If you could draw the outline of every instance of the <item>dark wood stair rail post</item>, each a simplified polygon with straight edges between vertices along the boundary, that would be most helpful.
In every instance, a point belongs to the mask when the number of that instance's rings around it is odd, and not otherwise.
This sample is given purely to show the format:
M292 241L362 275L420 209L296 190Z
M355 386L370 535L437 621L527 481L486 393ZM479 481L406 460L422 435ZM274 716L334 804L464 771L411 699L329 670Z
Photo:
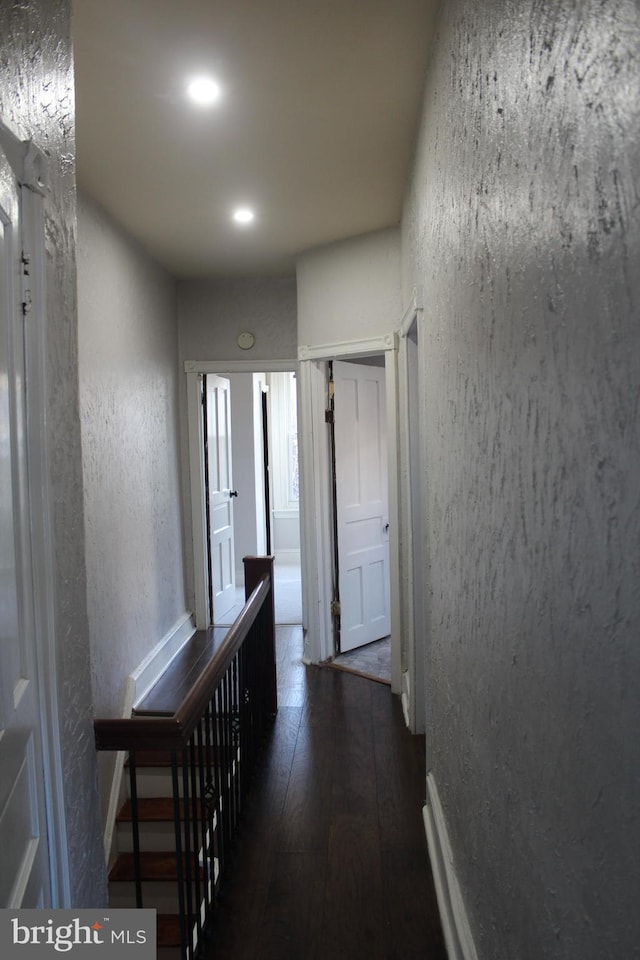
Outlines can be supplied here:
M274 716L277 712L277 684L275 646L275 617L274 594L274 556L261 557L247 556L243 558L245 574L245 598L248 599L255 588L262 579L268 575L271 588L264 602L260 613L263 636L265 667L269 675L264 677L264 692L266 699L266 712Z

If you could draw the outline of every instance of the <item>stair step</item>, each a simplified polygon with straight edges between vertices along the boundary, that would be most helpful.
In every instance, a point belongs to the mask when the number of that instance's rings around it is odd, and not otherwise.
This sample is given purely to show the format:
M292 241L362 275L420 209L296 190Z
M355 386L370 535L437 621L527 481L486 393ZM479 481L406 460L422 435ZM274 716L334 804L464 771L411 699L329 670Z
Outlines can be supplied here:
M152 797L148 798L138 798L137 804L138 814L138 820L142 822L163 822L167 821L173 823L174 819L174 803L172 797ZM117 816L117 822L132 822L132 803L128 799L121 808ZM180 819L184 818L184 802L180 799Z
M140 857L141 877L142 881L176 881L178 873L178 861L175 852L166 851L141 852ZM133 852L124 852L119 854L109 873L109 882L130 882L135 880L134 859ZM186 854L182 854L183 870L186 870L187 861ZM197 864L196 858L192 857L192 873ZM201 877L204 871L197 865Z
M178 914L157 914L157 948L180 947L180 923Z
M168 797L138 798L138 822L140 850L165 853L175 846L175 829L173 800ZM133 851L132 813L131 801L125 801L116 818L118 842L118 851L123 852ZM215 835L218 822L218 813L214 810L207 829L207 837L211 829ZM182 799L180 805L180 817L184 821L184 809ZM200 812L200 806L198 801L198 820ZM193 812L190 804L189 813ZM202 830L202 823L198 829Z
M166 951L171 948L180 948L180 923L179 914L157 913L157 946L158 950L162 949ZM170 955L166 952L162 954L163 960ZM203 912L200 919L204 920ZM179 958L179 953L175 955Z
M171 767L171 753L166 751L154 750L141 750L136 752L135 757L136 767ZM196 763L199 764L202 756L202 760L212 765L214 764L215 755L212 746L206 748L195 747L194 751ZM219 744L217 748L218 757L225 755L230 751L232 757L234 752L234 746L226 746ZM125 765L129 766L128 758ZM180 762L180 755L177 760Z

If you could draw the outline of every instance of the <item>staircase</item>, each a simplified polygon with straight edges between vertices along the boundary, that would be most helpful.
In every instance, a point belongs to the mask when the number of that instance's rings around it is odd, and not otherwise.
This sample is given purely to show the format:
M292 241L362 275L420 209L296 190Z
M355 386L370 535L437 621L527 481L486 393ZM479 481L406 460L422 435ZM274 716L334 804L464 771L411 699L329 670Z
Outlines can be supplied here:
M246 604L231 628L212 627L194 634L129 719L94 719L95 746L100 750L119 750L128 753L126 798L118 814L116 826L116 858L109 872L109 902L112 907L156 908L158 916L157 938L158 954L164 960L192 960L201 955L209 935L217 894L231 861L233 842L249 784L269 722L277 710L273 596L273 558L245 558Z
M172 794L172 771L170 754L156 751L142 751L135 756L139 856L143 904L157 908L157 945L160 957L166 960L181 957L179 886L174 800ZM133 827L133 805L130 794L118 813L116 820L116 847L118 854L109 872L109 904L114 907L131 907L136 905L136 885ZM208 899L213 902L219 889L220 875L219 860L215 852L222 842L218 835L218 809L211 817L209 840L214 852L212 877L213 888ZM203 852L200 848L197 858L192 854L191 872L194 878L192 885L192 896L195 901L205 877ZM184 801L182 797L177 804L182 832L184 829ZM185 854L182 853L182 874L186 874Z

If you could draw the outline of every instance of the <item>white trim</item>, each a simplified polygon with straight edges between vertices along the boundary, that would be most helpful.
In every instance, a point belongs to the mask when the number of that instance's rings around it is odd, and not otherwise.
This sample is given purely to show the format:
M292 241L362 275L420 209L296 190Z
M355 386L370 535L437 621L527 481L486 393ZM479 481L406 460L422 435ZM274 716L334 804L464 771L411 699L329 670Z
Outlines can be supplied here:
M411 698L410 691L411 676L408 670L404 670L402 673L401 694L401 701L405 723L408 729L412 731L412 725L410 711Z
M129 719L133 709L153 686L183 646L193 635L195 631L192 615L187 612L182 616L144 659L138 667L127 677L122 718ZM124 793L122 784L126 751L118 751L115 755L115 759L105 823L103 839L106 864L110 865L114 853L112 849L115 832L116 817L122 802Z
M393 337L394 349L385 353L385 394L386 402L388 471L389 546L390 578L391 647L391 684L392 692L397 694L401 692L401 643L402 637L400 571L400 541L399 472L398 417L398 381L397 358L397 339Z
M21 139L15 130L8 126L6 122L0 120L0 149L6 157L20 186L25 187L42 196L46 194L47 162L46 157L30 139Z
M167 633L156 645L132 673L130 679L133 684L132 699L132 709L136 706L146 695L185 644L193 635L196 629L191 612L187 612L181 616Z
M296 358L285 360L281 359L265 360L218 360L214 361L196 360L184 360L184 373L209 373L225 375L225 373L252 372L260 373L297 371L298 363Z
M422 542L423 516L417 516L414 502L415 490L412 486L412 459L415 455L416 437L410 434L411 379L408 337L415 323L420 331L423 315L421 288L416 287L413 292L412 300L403 317L398 333L399 342L398 357L398 411L399 485L402 507L399 518L401 547L399 560L402 588L402 634L406 658L403 662L403 708L408 728L414 733L423 733L425 724L424 673L425 639L424 624L415 623L415 594L417 586L414 559L414 541L418 536ZM420 467L424 465L422 433L418 438ZM420 375L418 371L418 389L422 396ZM425 420L421 399L420 420Z
M207 549L205 533L204 476L204 441L203 430L201 373L191 370L187 375L187 411L188 433L189 469L191 500L192 542L193 548L194 604L195 625L199 629L206 629L209 625L209 619L207 593L208 589L207 566Z
M401 539L400 566L402 597L402 702L405 721L409 730L416 733L415 676L415 664L413 655L415 638L414 595L415 585L413 555L413 540L417 533L413 527L413 511L410 462L411 456L411 443L409 417L409 361L407 335L412 325L415 314L410 308L403 319L402 332L399 337L398 365L399 389L398 424L399 464L399 481L402 498L400 514Z
M30 614L35 641L33 666L38 688L42 775L48 849L48 864L51 907L71 907L71 891L59 724L55 616L55 573L50 465L49 459L47 378L46 263L43 197L46 191L47 164L45 155L28 139L23 139L18 129L0 120L0 148L10 164L20 189L21 250L29 256L29 290L31 299L28 323L24 324L23 356L25 381L30 385L24 396L26 472L25 481L28 545L24 555L29 567L23 571L23 579L30 584Z
M55 560L49 454L46 345L46 261L42 194L25 186L21 190L23 245L29 244L32 304L29 323L24 325L26 376L29 387L26 396L28 476L31 532L32 542L38 546L31 553L35 633L37 640L37 668L41 710L42 741L52 906L71 907L71 885L65 810L57 683L55 573Z
M478 960L455 867L444 816L439 798L436 782L432 772L427 775L427 802L423 808L423 816L432 870L440 914L449 960Z
M387 334L382 336L350 341L346 341L316 345L301 345L298 349L298 357L300 361L315 360L328 360L348 356L354 356L363 357L377 355L395 349L395 334Z
M331 598L331 564L326 561L331 555L329 469L327 434L324 422L324 411L326 403L326 375L322 362L302 361L299 370L299 456L301 503L300 519L302 587L304 638L303 660L308 663L323 662L334 655L332 622L330 610Z
M399 326L398 333L399 337L406 337L408 334L418 313L424 311L422 286L416 286L413 290L411 300L404 314Z

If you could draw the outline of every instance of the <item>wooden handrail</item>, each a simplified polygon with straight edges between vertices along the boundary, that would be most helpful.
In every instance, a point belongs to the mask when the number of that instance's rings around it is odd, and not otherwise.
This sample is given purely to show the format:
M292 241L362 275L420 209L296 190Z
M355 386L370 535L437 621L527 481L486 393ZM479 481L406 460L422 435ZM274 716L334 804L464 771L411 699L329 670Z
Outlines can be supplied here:
M219 647L199 677L184 697L172 716L135 716L131 718L94 718L94 730L96 749L108 751L133 750L155 750L178 751L185 747L231 662L245 640L271 589L271 575L267 572L262 574L247 600L243 609Z

